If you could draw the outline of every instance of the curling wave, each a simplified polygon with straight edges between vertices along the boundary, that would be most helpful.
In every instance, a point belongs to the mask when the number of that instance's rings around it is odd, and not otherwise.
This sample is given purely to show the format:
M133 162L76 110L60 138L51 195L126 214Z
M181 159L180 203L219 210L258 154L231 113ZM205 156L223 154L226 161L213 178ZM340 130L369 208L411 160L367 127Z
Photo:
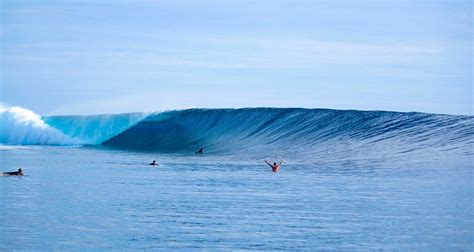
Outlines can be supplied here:
M49 125L70 137L78 140L85 144L92 145L100 144L109 139L132 127L143 119L148 115L145 113L125 113L127 114L105 115L75 116L54 116L44 117L43 120Z
M234 153L238 152L255 153L268 152L294 155L303 153L305 157L311 154L331 154L339 158L349 154L353 156L386 155L415 152L422 153L445 152L472 155L474 139L474 117L468 116L439 115L420 113L408 113L373 111L347 111L322 109L250 108L248 109L193 109L152 114L129 129L107 140L102 144L118 148L164 152L189 152L201 147L212 153Z
M74 139L47 125L40 116L29 110L19 107L6 107L0 106L0 144L27 145L70 145L81 144L82 142L76 139Z
M325 156L339 159L349 155L353 158L359 156L364 157L413 153L417 155L452 154L472 156L474 143L474 117L417 113L317 109L269 108L226 109L192 109L148 114L144 113L86 116L51 116L42 118L30 111L19 108L1 109L1 118L0 143L15 144L76 144L103 145L115 148L130 150L176 153L190 153L201 147L208 153L222 154L249 153L282 153L286 155Z

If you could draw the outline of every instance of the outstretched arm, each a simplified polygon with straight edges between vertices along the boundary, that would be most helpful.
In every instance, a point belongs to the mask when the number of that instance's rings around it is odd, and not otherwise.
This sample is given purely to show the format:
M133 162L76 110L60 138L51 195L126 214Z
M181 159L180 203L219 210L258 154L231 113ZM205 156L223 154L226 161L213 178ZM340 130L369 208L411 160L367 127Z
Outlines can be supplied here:
M282 159L278 165L280 165L284 162L283 161Z
M271 167L273 167L269 162L265 160L265 163L269 165Z

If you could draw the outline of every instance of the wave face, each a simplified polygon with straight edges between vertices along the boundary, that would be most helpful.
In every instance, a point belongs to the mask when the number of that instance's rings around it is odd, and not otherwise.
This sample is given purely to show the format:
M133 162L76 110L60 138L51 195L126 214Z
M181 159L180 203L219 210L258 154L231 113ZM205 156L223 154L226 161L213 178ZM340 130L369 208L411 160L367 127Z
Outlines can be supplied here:
M107 140L102 144L118 148L162 152L191 152L202 147L209 153L230 154L241 152L258 154L273 153L281 156L298 155L306 157L328 155L338 159L349 156L353 158L359 156L363 157L415 153L419 155L430 155L442 152L451 154L472 155L474 139L474 116L437 115L420 113L407 113L372 111L345 111L321 109L290 109L268 108L253 108L249 109L195 109L160 113L150 115L129 129Z
M52 127L60 131L64 134L85 144L95 145L99 144L128 129L145 118L148 115L145 113L125 113L127 114L107 115L77 116L54 116L44 117L43 120Z
M27 145L70 145L81 144L81 142L72 138L49 126L42 120L40 116L29 110L18 107L10 107L8 108L0 106L0 144Z
M459 155L472 157L474 142L474 116L462 116L374 111L347 111L320 109L251 108L247 109L194 109L147 114L140 113L88 116L54 116L41 118L30 111L17 109L2 110L1 117L0 143L19 144L78 144L103 145L119 149L168 153L192 153L201 147L208 153L223 155L240 153L262 157L270 153L275 156L300 156L306 158L342 159L348 157L353 158L386 157L412 154L417 158L428 156L435 159L443 155L448 156Z

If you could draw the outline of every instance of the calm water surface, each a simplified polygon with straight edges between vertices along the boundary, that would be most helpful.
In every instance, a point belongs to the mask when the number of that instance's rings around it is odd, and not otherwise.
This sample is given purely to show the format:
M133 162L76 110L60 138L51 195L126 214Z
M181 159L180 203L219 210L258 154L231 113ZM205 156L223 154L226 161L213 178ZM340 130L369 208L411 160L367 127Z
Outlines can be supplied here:
M399 162L356 159L337 162L294 162L287 160L280 173L272 173L262 160L248 158L244 160L237 156L180 156L137 153L82 147L5 147L0 150L1 170L8 171L23 167L27 177L0 177L0 250L31 249L148 249L283 250L445 250L468 251L474 248L474 229L472 156L460 162L431 162L419 163L403 160ZM147 165L154 158L160 163L160 167L151 167Z

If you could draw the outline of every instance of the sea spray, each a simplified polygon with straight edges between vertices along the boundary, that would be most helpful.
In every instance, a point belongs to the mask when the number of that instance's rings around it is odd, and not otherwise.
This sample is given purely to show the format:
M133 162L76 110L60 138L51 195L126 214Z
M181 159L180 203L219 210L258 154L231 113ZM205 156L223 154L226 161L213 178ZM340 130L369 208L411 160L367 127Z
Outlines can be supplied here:
M0 144L27 145L72 145L81 144L81 141L72 138L49 126L42 120L40 116L29 110L21 107L6 107L0 106Z

